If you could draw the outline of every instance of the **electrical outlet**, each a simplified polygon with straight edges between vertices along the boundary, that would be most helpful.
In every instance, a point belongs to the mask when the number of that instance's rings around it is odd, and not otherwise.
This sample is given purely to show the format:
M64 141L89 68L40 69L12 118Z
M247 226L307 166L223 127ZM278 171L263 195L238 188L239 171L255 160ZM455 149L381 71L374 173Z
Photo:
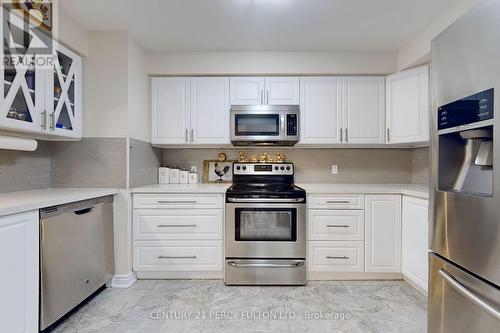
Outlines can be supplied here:
M335 175L338 174L338 165L332 165L331 173Z

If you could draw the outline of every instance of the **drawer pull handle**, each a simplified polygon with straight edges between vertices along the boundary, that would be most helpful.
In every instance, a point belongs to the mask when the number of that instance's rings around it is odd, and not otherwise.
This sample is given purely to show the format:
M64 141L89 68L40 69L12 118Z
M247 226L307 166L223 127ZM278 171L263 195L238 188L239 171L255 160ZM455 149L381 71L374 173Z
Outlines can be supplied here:
M348 200L336 200L334 201L326 201L326 203L331 204L348 204L351 202Z
M326 256L327 259L343 259L345 260L350 258L347 256Z
M174 200L170 201L162 200L158 200L157 203L160 204L195 204L198 202L193 200L187 201L182 201Z
M326 225L327 227L332 228L347 228L350 226L348 225Z
M161 259L196 259L197 257L196 255L188 256L163 256L161 255L156 258Z
M160 228L179 227L195 227L198 225L194 224L188 224L190 225L184 224L175 224L169 225L161 224L156 226Z

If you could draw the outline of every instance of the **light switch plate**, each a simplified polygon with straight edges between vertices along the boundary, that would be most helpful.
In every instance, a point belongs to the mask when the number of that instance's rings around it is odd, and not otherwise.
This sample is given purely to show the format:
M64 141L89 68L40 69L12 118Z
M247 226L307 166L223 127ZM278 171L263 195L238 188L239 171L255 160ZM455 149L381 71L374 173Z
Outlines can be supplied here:
M335 175L338 174L338 165L332 165L331 173Z

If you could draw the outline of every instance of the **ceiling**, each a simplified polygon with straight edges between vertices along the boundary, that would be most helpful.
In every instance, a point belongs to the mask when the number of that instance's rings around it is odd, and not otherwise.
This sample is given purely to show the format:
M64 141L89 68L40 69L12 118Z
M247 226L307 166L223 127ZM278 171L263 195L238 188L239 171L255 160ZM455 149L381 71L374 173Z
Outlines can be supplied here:
M361 51L395 51L444 13L459 0L134 0L60 0L61 6L83 27L90 30L128 30L147 50L156 51L334 51L338 50Z

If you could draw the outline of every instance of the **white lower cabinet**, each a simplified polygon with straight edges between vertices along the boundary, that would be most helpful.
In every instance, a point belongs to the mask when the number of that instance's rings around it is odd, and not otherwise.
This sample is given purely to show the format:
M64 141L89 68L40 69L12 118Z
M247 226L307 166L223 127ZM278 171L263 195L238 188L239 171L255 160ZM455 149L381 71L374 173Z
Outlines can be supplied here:
M189 272L210 271L222 271L222 258L223 254L222 247L222 240L217 241L136 241L134 245L134 253L133 257L134 265L134 270L139 271Z
M367 195L365 206L365 272L401 272L401 195Z
M308 250L307 257L309 279L314 280L347 279L366 279L401 278L401 195L371 194L336 194L309 194L308 199L308 218L307 222L308 238Z
M5 270L0 276L0 332L31 333L38 332L39 273L39 215L37 210L8 216L0 217L0 264Z
M363 253L364 249L364 241L308 241L308 268L309 272L363 272L364 268L364 257Z
M428 283L428 200L411 197L403 196L402 241L402 273L409 282L415 284L424 291L427 291Z
M138 273L139 277L144 276L151 278L223 278L223 224L224 220L223 201L223 194L159 194L135 194L133 198L133 270Z
M361 210L308 210L308 240L364 240L364 212Z

